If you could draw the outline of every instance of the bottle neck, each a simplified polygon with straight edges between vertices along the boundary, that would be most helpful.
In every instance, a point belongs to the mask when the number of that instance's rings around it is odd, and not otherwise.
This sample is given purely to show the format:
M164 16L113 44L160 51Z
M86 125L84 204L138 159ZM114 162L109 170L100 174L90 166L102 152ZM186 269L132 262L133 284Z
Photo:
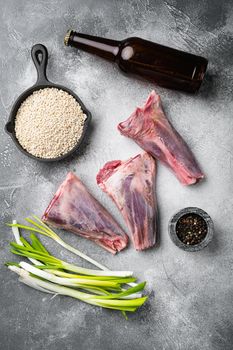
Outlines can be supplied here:
M69 46L72 46L90 53L95 54L101 57L114 62L119 51L119 49L120 41L113 40L94 36L78 33L74 31L71 31L68 35L65 40L65 44Z

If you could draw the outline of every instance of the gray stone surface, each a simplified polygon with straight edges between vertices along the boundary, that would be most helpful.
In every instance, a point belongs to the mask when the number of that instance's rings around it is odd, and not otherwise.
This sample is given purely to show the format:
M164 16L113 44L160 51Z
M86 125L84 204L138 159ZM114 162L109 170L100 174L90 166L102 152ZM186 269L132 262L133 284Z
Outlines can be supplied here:
M232 267L233 261L232 216L233 118L232 114L233 102L233 12L232 1L207 0L109 1L72 0L62 1L1 0L0 23L0 124L0 218L1 222L0 257L1 262L0 307L0 350L9 350L111 349L170 350L229 350L233 348L233 290ZM192 148L206 175L206 180L199 185L187 188L181 186L169 170L158 164L157 191L160 216L160 246L149 251L141 253L135 252L132 247L115 257L89 242L68 233L61 233L67 241L112 268L133 269L139 278L148 281L147 290L150 295L149 301L139 312L130 316L129 321L125 321L120 314L92 307L70 298L50 296L33 290L19 283L14 275L3 266L4 262L18 259L9 253L9 243L12 238L10 230L3 225L14 218L20 220L31 213L41 215L52 195L69 170L75 170L99 200L103 202L125 228L122 219L111 201L95 185L95 174L106 161L114 159L125 159L141 150L132 142L118 134L116 130L117 123L127 117L137 105L141 105L155 85L126 77L110 63L63 45L63 36L68 28L74 28L82 32L118 39L137 36L206 56L209 60L209 75L199 94L194 96L159 88L155 89L160 93L168 116ZM26 157L17 150L3 129L13 102L19 94L34 83L36 76L30 56L30 49L35 42L47 45L50 55L48 75L52 81L71 87L78 94L93 114L92 132L83 154L58 164L41 164ZM215 236L213 242L204 251L188 253L177 248L168 237L167 224L172 214L184 206L200 206L212 216L215 226ZM51 251L72 261L79 261L50 240L43 240Z

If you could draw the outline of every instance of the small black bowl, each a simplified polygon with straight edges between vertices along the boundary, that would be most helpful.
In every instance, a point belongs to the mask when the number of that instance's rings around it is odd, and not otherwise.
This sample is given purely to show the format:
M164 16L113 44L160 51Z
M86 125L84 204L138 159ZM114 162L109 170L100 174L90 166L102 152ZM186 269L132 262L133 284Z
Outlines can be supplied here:
M32 47L31 53L32 59L34 63L37 70L37 80L35 84L20 95L13 105L8 121L5 127L5 131L10 135L13 141L19 150L23 153L32 158L42 162L52 162L62 160L66 158L75 152L79 149L85 137L89 124L91 120L91 113L87 109L83 103L75 93L71 90L63 86L55 84L51 82L47 79L46 72L47 65L48 59L48 53L47 48L41 44L37 44ZM17 112L24 100L35 91L39 90L45 88L56 88L64 91L68 93L73 96L80 105L82 110L86 116L86 120L85 120L82 134L77 143L70 151L63 155L55 158L43 158L37 157L31 154L24 149L21 145L16 137L15 130L15 120Z
M211 241L213 237L214 227L213 222L210 216L203 210L199 208L195 207L188 207L181 210L174 215L170 220L168 228L170 236L175 245L184 250L189 252L193 252L198 251L202 249L208 245ZM188 214L194 214L198 215L203 218L207 226L207 233L204 239L199 243L195 245L188 245L182 242L177 235L176 228L177 223L179 219Z

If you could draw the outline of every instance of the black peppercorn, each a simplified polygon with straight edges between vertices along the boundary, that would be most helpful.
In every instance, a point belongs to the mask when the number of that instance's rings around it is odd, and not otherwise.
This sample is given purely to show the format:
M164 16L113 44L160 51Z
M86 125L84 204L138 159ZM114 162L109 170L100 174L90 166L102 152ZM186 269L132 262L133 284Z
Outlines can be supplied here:
M176 227L176 232L178 237L180 241L187 245L195 245L203 241L207 234L207 225L204 219L199 215L194 213L190 213L190 214L183 215L177 222Z

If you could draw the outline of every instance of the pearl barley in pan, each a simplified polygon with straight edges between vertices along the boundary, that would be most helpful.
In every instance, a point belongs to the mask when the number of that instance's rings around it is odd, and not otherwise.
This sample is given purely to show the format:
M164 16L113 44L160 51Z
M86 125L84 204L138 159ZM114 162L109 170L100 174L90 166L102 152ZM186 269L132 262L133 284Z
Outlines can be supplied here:
M48 159L49 158L55 158L64 155L74 148L82 135L86 116L83 112L79 104L74 97L62 89L52 88L43 88L32 93L21 105L16 115L15 126L16 137L21 146L29 153L36 157Z

